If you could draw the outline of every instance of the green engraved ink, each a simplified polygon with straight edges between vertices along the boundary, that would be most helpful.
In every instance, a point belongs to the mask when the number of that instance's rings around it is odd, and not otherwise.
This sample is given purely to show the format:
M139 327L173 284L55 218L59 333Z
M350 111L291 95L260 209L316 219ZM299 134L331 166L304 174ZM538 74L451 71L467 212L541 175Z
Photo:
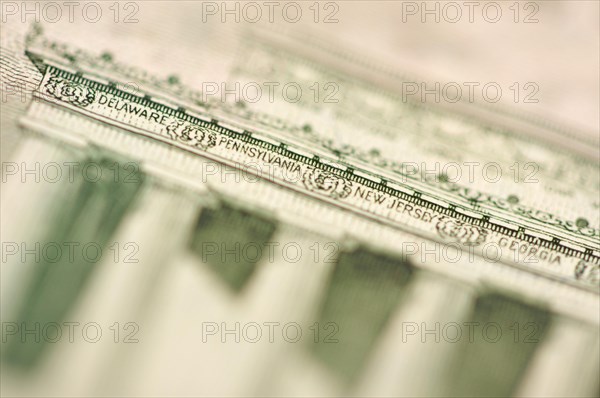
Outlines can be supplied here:
M275 223L258 215L223 204L219 209L204 209L201 213L191 243L191 248L202 258L203 262L213 270L233 291L237 292L241 290L252 275L260 258L256 254L265 253L267 249L266 245L275 232Z
M480 296L476 301L469 322L473 322L472 337L463 336L457 346L457 351L446 367L446 375L441 384L447 386L440 394L447 396L469 396L486 397L509 396L513 393L525 371L535 351L546 334L550 321L550 313L510 297L496 293Z
M40 329L50 323L61 323L78 299L86 283L101 260L96 253L84 254L80 249L85 245L92 243L106 253L105 247L128 208L134 200L142 182L142 177L137 181L129 182L123 179L115 181L114 167L115 159L103 158L97 161L89 160L81 165L82 170L91 163L96 164L101 176L97 181L95 176L85 179L82 172L74 173L75 179L72 187L72 192L63 203L58 204L47 231L46 243L54 243L64 248L73 243L78 244L79 251L72 258L64 253L56 262L50 261L45 256L41 256L41 263L37 264L36 270L18 315L20 327L35 330L37 324ZM43 337L37 342L30 338L23 341L16 339L10 341L3 353L3 359L8 362L26 368L33 367L48 345ZM128 175L130 170L121 169L120 175Z
M358 374L377 339L387 324L388 319L399 303L403 293L413 274L411 266L399 259L376 253L364 248L359 248L354 251L342 253L330 278L327 290L318 317L319 324L324 325L333 321L337 326L336 343L327 342L322 339L310 346L315 356L348 382Z

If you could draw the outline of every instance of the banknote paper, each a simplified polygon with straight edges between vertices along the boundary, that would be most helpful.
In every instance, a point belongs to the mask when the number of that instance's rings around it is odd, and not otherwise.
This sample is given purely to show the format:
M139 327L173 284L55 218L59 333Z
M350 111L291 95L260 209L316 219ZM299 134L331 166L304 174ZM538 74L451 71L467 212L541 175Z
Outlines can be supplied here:
M475 54L479 38L466 39L468 32L484 33L509 58L519 51L502 45L501 35L552 34L550 27L558 20L582 38L569 52L587 61L598 57L598 37L597 4L582 2L240 2L3 2L1 33L2 155L1 390L7 396L598 396L600 392L600 172L597 59L581 66L575 58L555 66L576 73L580 91L559 90L555 69L529 66L533 77L496 67L487 78L476 65L490 67L490 54ZM541 59L553 56L541 42L528 41ZM447 29L463 39L463 47L443 35ZM427 59L417 45L434 42Z

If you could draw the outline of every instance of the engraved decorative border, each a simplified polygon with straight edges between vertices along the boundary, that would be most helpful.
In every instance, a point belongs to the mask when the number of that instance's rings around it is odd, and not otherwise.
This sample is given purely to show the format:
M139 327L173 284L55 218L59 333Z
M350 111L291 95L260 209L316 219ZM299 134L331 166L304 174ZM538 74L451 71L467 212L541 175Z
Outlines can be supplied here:
M256 137L254 133L245 130L242 134L217 120L206 121L190 115L186 109L181 107L175 108L164 105L163 101L157 100L148 95L143 97L130 94L116 88L117 84L111 81L107 84L89 79L80 74L74 74L51 66L45 73L51 73L50 80L55 76L72 81L70 87L79 87L83 85L93 93L101 91L120 96L128 101L145 105L187 122L170 125L171 138L206 149L212 140L209 135L213 131L257 145L279 154L313 167L313 171L305 175L304 184L307 189L325 194L334 199L342 199L348 196L352 181L395 196L403 200L431 209L458 220L451 225L438 225L438 231L467 244L476 244L483 237L482 227L547 248L597 264L600 263L600 256L595 255L592 247L584 247L580 250L575 249L579 244L569 244L568 238L563 245L557 236L547 240L528 232L523 226L516 227L502 225L485 214L481 215L474 211L466 211L454 204L439 199L424 197L421 192L415 191L411 194L395 189L384 178L364 178L369 175L350 168L342 169L311 154L300 154L284 143L275 143ZM69 101L73 105L85 108L85 90L81 89L76 101Z
M44 48L51 51L74 66L81 64L91 68L98 68L116 73L152 86L176 96L186 98L196 105L206 110L211 109L213 105L201 101L202 93L186 88L174 75L166 79L161 79L150 75L142 70L132 68L117 62L108 53L97 56L83 50L74 50L65 45L51 42L42 37L41 43ZM433 187L438 188L457 196L475 205L486 205L501 210L510 212L518 216L562 229L568 233L580 236L585 238L600 239L600 229L578 225L576 221L563 219L547 212L518 204L512 204L504 199L465 187L450 183L433 184L426 180L424 182ZM366 153L356 148L346 146L342 148L334 147L332 142L323 139L311 131L306 131L299 127L286 126L290 132L299 133L307 136L323 148L335 155L350 155L358 160L375 164L381 168L403 177L410 181L411 177L401 173L398 169L397 162L379 157L370 153ZM250 121L247 111L228 106L227 111ZM189 130L174 132L181 135L179 139L198 140L188 136L192 133L196 138L201 132ZM36 37L32 36L27 39L29 43L36 41ZM42 62L39 58L34 57L33 61L38 65ZM210 147L210 142L204 142L201 146ZM221 107L228 105L219 103Z

